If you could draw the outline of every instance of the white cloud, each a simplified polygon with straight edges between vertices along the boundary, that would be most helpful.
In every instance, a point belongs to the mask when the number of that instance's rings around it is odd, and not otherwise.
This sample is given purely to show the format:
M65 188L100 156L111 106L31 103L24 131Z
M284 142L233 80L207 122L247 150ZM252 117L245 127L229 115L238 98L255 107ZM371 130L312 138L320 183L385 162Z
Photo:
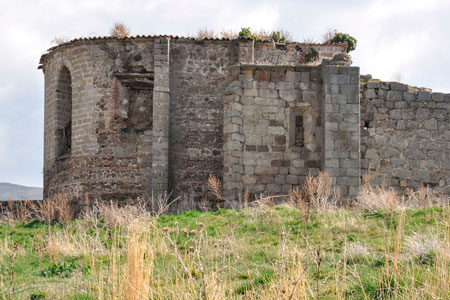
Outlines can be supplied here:
M8 160L7 152L7 148L9 143L9 138L8 134L7 125L3 123L0 123L0 167L4 167L7 166Z
M449 76L450 58L448 51L450 47L450 0L350 0L342 1L322 0L312 1L280 0L276 1L236 0L223 1L215 0L18 0L11 1L1 0L0 31L2 65L0 72L0 181L5 179L35 185L41 181L43 137L43 76L41 71L36 70L40 55L50 47L50 41L56 37L76 38L82 36L107 35L113 22L121 21L129 25L133 34L161 34L194 35L199 28L207 27L218 31L232 29L236 31L243 27L269 30L283 28L291 32L296 40L313 35L318 41L327 29L334 28L350 33L358 39L358 47L352 54L355 65L360 65L362 73L370 73L381 79L389 80L399 71L403 80L410 84L430 87L436 90L450 92Z

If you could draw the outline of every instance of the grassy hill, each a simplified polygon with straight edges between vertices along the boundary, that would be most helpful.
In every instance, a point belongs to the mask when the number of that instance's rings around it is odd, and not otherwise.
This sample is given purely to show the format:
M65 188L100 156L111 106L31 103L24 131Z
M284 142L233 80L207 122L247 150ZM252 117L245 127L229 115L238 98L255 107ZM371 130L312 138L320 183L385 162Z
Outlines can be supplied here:
M131 300L164 299L417 299L448 299L450 294L450 208L444 205L406 208L392 198L387 207L380 209L346 209L333 207L305 209L301 206L284 204L272 207L269 200L251 208L204 212L190 211L177 215L152 216L139 206L118 207L114 206L98 205L78 219L70 221L70 212L61 200L54 202L56 214L50 215L45 207L38 214L42 220L13 221L13 216L5 217L0 225L0 299L116 299Z
M42 200L43 196L43 189L38 187L29 187L8 183L0 183L0 201L10 200L19 200L23 199L36 200Z

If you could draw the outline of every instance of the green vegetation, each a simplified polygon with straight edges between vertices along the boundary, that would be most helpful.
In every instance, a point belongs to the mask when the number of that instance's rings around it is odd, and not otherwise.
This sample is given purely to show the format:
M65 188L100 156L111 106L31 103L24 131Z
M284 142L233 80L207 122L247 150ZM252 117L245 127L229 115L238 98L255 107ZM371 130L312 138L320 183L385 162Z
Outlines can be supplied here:
M449 297L450 253L450 210L448 206L417 207L405 209L399 206L382 209L364 209L312 208L306 218L303 209L285 204L280 206L260 205L252 208L203 212L190 211L177 215L164 215L156 217L134 207L119 208L111 206L101 206L64 226L52 222L49 232L45 222L34 220L23 222L9 218L0 223L0 299L196 299L213 299L211 295L216 294L219 299L288 299L292 293L296 299L315 299L317 291L321 299L444 299Z
M305 61L306 63L310 63L318 60L319 58L319 54L314 48L310 47L309 50L309 51L305 56Z
M253 31L248 27L244 28L241 28L241 30L238 34L239 39L253 39L256 41L260 41L264 40L268 41L272 41L280 43L285 43L290 41L291 40L290 33L289 33L285 31L273 31L269 33L270 32L263 31L255 32Z
M347 42L348 45L347 52L350 52L356 49L357 41L356 39L348 34L344 33L336 32L334 36L329 42L334 43L342 43Z

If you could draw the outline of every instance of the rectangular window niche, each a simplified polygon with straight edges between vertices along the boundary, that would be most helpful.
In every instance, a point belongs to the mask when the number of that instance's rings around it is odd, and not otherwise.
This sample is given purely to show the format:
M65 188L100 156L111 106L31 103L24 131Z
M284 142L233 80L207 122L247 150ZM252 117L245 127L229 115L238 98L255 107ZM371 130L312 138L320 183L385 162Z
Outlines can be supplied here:
M289 123L289 146L291 150L295 152L306 151L314 151L315 143L315 137L314 135L316 123L316 115L313 109L309 103L302 102L300 103L295 103L290 105Z

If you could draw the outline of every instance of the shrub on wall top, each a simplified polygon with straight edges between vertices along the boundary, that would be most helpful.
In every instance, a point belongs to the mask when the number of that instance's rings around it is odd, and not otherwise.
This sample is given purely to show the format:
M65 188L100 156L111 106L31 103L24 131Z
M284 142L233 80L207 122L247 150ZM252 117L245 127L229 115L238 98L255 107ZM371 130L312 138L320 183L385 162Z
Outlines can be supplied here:
M334 43L340 43L347 42L348 46L347 51L348 52L355 50L357 44L357 40L353 37L348 34L336 32L334 36L329 42Z

